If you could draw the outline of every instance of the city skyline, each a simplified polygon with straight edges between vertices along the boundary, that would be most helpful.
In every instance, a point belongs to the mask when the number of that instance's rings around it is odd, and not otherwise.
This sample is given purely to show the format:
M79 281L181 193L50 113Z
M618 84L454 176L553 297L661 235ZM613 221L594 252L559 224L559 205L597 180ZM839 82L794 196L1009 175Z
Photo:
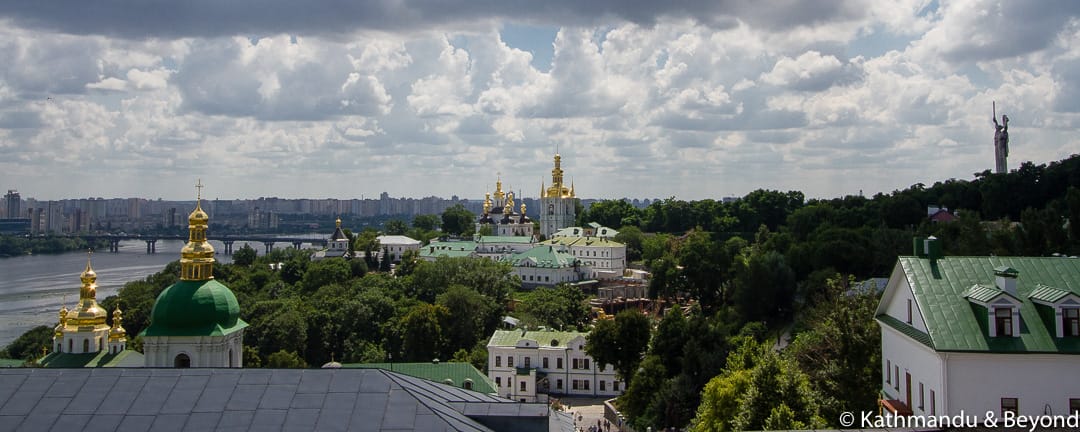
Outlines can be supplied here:
M581 196L602 199L673 196L688 200L742 196L755 189L800 190L812 199L878 193L950 178L970 180L973 173L995 168L991 105L1010 117L1010 170L1024 161L1043 163L1064 159L1080 148L1080 97L1080 4L1069 2L922 1L875 2L793 2L768 8L744 1L656 4L554 2L539 10L511 2L394 3L358 2L298 6L289 2L202 5L153 1L133 7L127 2L37 4L18 1L0 5L0 51L9 59L0 69L0 184L41 200L107 195L182 200L195 194L186 185L202 177L208 198L368 197L383 191L398 197L480 197L499 178L526 197L535 196L550 173L552 155L562 153L564 171Z

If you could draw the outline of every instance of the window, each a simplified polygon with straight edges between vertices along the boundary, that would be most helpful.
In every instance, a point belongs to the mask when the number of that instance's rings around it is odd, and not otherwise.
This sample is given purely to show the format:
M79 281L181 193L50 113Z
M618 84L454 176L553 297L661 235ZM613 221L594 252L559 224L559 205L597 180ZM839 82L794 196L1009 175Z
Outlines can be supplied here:
M563 388L563 380L561 379L557 379L556 385L556 389L558 390L562 390Z
M531 357L525 357L524 360L524 367L526 368L530 368L531 366Z
M588 380L582 380L584 390L589 390L590 388L590 381Z
M502 385L501 381L501 377L496 377L495 384L496 382L496 387L501 387Z
M190 368L191 364L190 358L185 354L181 353L176 356L174 360L174 367L179 368Z
M1069 398L1069 413L1074 415L1078 413L1080 413L1080 399L1073 398Z
M68 339L69 344L68 345L68 352L71 353L73 352L73 339Z
M572 359L572 369L578 369L579 367L579 359L575 358L576 359Z
M924 385L921 381L919 384L919 409L925 411L924 398Z
M600 391L604 391L606 390L605 385L606 387L605 381L601 380L599 382L599 389Z
M930 389L930 414L932 415L936 415L936 396L934 390Z
M473 382L470 380L465 380L463 383L463 388L468 390L472 390L473 386Z
M575 380L572 380L572 389L574 390L578 390L579 388L579 380Z
M501 367L501 356L496 356L495 359L495 366L497 367Z
M513 367L514 365L514 361L513 356L508 356L507 359L507 366L509 367Z
M1068 308L1063 310L1064 314L1064 330L1063 334L1066 336L1080 336L1080 309L1076 308Z
M1012 313L1012 308L995 308L995 327L997 336L1013 336Z
M89 347L89 341L88 339L84 339L83 342L83 353L86 353L90 352Z
M908 324L912 324L912 299L907 299L907 318L906 323Z
M57 343L56 352L62 352L62 344Z
M886 383L888 384L892 382L891 377L892 376L890 372L892 368L891 364L891 360L887 360L885 371L885 375Z
M520 391L525 392L527 388L526 381L520 381L520 387L519 385Z
M583 359L583 369L587 370L590 368L589 363L589 359L585 358L587 359Z
M614 391L618 391L619 389L619 382L617 381L613 381L612 386L612 390Z
M1018 398L1001 398L1001 415L1003 416L1005 412L1018 413Z
M549 359L548 357L544 357L542 360L542 366L544 369L548 369L549 367Z
M563 369L563 359L561 358L557 358L557 369Z
M899 389L899 381L900 383L899 376L899 370L898 366L894 366L894 380L893 385L894 383L894 389L898 391Z

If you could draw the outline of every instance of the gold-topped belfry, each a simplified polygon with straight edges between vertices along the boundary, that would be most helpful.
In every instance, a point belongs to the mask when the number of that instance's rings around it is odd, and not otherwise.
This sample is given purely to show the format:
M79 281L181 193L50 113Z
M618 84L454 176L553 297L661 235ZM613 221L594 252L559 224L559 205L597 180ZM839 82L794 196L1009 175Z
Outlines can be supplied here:
M96 301L97 282L97 273L92 269L91 258L92 251L87 251L87 265L80 275L81 285L78 302L74 309L69 310L63 305L59 312L59 323L55 328L53 341L56 352L69 353L85 353L98 352L104 348L105 339L110 328L106 323L107 313Z
M540 232L544 237L549 238L560 229L572 226L575 222L576 216L576 193L572 182L570 187L566 187L564 183L564 172L561 167L561 155L556 153L554 157L554 167L552 171L552 185L545 188L543 181L541 187Z
M197 206L189 216L189 241L183 248L181 252L181 280L209 280L213 278L214 249L208 241L206 236L209 217L201 208L201 190L203 186L200 179L196 184L197 192Z
M504 191L500 172L494 193L485 193L483 205L483 212L477 221L475 231L478 235L483 231L495 236L518 236L533 237L533 231L532 221L522 213L520 214L515 213L515 193L507 187L508 191Z

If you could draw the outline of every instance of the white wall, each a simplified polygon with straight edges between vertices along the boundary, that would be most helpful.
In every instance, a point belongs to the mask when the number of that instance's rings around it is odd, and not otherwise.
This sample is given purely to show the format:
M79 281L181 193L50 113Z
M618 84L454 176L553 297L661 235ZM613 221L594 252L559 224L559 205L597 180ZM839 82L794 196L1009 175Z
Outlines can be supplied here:
M975 413L981 416L990 410L1000 417L1000 398L1013 397L1018 399L1019 414L1028 415L1041 415L1048 404L1053 414L1068 414L1069 398L1080 398L1080 356L1059 354L1008 354L942 353L946 355L949 392L948 399L950 414L955 414L962 410L967 414Z
M892 283L897 284L887 305L886 313L902 322L907 322L907 304L908 300L912 300L912 320L911 325L926 334L927 328L922 316L918 303L914 301L914 297L908 284L901 271L899 276L894 273L890 280L887 290L893 290Z
M911 374L911 400L909 406L915 415L929 414L933 412L930 405L930 391L935 391L936 414L944 414L945 392L943 388L943 363L939 354L928 347L911 339L886 325L881 325L882 333L882 358L880 367L883 372L881 387L889 396L907 403L907 386L905 374ZM923 409L919 408L919 382L923 384L923 394L924 400ZM899 377L893 376L896 367L899 372ZM888 365L889 371L884 371Z

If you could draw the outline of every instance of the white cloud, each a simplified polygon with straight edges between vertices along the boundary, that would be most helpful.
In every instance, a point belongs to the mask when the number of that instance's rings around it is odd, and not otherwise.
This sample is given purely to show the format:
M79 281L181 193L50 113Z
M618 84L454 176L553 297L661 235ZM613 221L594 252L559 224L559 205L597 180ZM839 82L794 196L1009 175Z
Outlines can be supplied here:
M1046 162L1075 153L1080 115L1080 23L1067 8L1054 12L1002 3L998 18L990 15L997 3L965 1L934 3L912 0L899 2L838 2L812 8L798 2L765 10L746 0L676 7L659 4L605 15L602 2L583 19L555 18L587 6L570 4L536 19L558 21L550 70L536 70L531 53L508 46L497 31L503 10L472 18L450 11L444 21L421 13L401 31L373 31L359 24L342 31L289 32L289 26L257 21L258 37L189 27L161 30L157 38L127 39L139 26L106 32L102 23L27 24L10 4L0 8L9 17L0 28L0 55L14 60L0 65L0 181L38 198L97 195L187 196L187 182L174 186L175 179L196 174L222 185L222 196L373 196L384 190L393 194L480 197L500 170L506 181L530 196L549 175L551 154L558 148L580 194L587 197L711 197L739 195L760 187L803 190L810 196L883 191L951 177L966 178L992 164L990 100L1011 117L1014 158ZM32 185L19 184L25 178L40 178L41 169L64 170L65 183L46 179ZM1015 27L1018 41L1010 41L990 24ZM402 2L398 6L429 14L427 7ZM888 49L866 49L886 38ZM438 23L431 30L417 23Z

